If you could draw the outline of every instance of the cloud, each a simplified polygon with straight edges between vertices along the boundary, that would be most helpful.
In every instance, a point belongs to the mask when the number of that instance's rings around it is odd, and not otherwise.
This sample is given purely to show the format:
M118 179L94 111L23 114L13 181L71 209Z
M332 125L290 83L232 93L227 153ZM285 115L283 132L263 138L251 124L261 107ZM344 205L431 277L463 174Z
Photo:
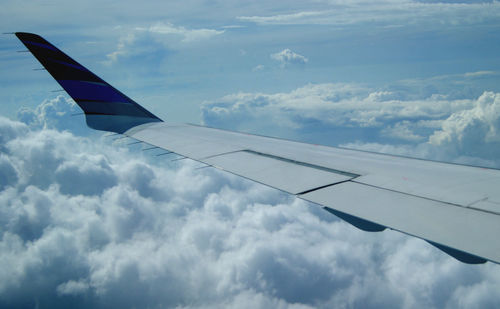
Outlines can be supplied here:
M433 133L429 138L430 143L436 145L453 148L456 152L465 153L471 155L480 155L486 152L490 152L492 157L500 155L499 149L500 143L500 94L491 92L484 92L474 103L473 108L456 112L450 115L447 119L443 121L441 129Z
M405 121L398 122L392 126L389 126L381 130L381 135L393 138L412 142L416 142L421 141L425 139L424 137L415 133L416 126L420 123L414 124L409 121L403 120Z
M27 134L29 130L28 126L21 122L13 121L9 119L4 117L0 117L0 130L2 133L0 136L0 149L3 153L5 150L5 145L10 141L17 138L19 136Z
M461 3L404 1L383 0L379 1L368 1L364 0L347 2L334 0L323 2L319 10L305 10L292 13L263 16L239 16L238 20L264 25L305 25L309 24L322 25L332 25L342 27L347 26L366 25L377 26L392 29L396 27L405 27L417 25L424 26L449 26L453 27L464 24L469 25L480 24L488 22L496 23L495 16L500 12L500 6L497 2Z
M391 92L377 91L357 84L310 84L286 93L265 94L261 93L239 93L226 96L212 102L206 102L202 109L204 118L206 123L212 125L216 124L226 126L226 121L237 127L241 120L243 126L246 122L257 121L256 128L265 123L272 123L290 128L300 128L312 121L339 127L380 127L387 122L399 119L419 119L423 118L434 119L444 118L452 112L458 110L472 106L472 101L464 100L456 100L451 103L447 100L437 99L433 97L419 100L406 100Z
M105 64L110 64L117 61L119 57L122 57L128 54L128 47L133 44L136 39L135 33L131 32L132 33L127 33L119 38L119 41L116 47L116 50L106 55L107 59L108 57L108 62Z
M90 285L86 282L69 280L70 281L68 281L57 286L56 290L59 295L68 295L77 296L75 295L83 294L88 291Z
M356 84L310 84L286 93L265 94L261 93L239 93L226 96L211 102L205 102L202 109L204 123L213 126L265 134L272 132L276 136L332 145L340 145L368 150L388 152L393 151L397 154L439 160L491 166L495 167L500 166L499 154L500 145L498 100L499 94L487 91L475 99L454 99L445 95L435 94L420 98L400 92L373 89Z
M222 307L281 308L381 307L428 308L457 308L477 305L496 307L499 303L500 271L497 265L488 264L475 266L460 263L424 242L393 231L372 234L360 231L315 206L275 190L211 169L195 170L196 164L189 162L168 163L147 157L134 146L129 148L114 146L105 138L97 139L46 127L32 126L0 117L0 135L3 139L0 154L0 175L9 175L0 188L0 273L0 307L9 307L137 307L218 308ZM59 123L58 108L67 109L60 101L55 113L46 113L46 119L35 113L35 119L45 119L43 123ZM343 92L355 91L355 87L344 87Z
M17 113L17 118L32 129L54 129L62 131L67 130L79 135L83 135L87 134L91 131L81 125L84 116L82 111L73 100L61 95L54 98L45 100L33 110L25 107L19 109Z
M11 186L17 183L18 177L17 172L10 159L6 156L2 154L0 156L0 169L2 172L0 175L0 190L4 190L7 186Z
M324 13L316 11L310 11L306 12L301 12L290 14L283 14L271 16L242 16L236 17L242 21L251 22L261 24L285 24L303 21L308 20L311 22L317 18L323 16Z
M129 58L133 59L134 56L141 55L141 57L146 57L149 55L153 55L159 50L161 50L161 55L165 56L169 54L169 50L175 50L194 43L207 41L215 37L223 34L226 30L205 29L207 28L195 29L191 29L181 26L177 26L171 23L158 22L148 27L144 27L126 28L118 27L117 31L121 32L116 46L113 51L106 55L108 60L103 62L106 65L110 65L122 58ZM157 56L154 61L158 61Z
M494 71L477 71L475 72L469 72L464 74L466 78L467 77L472 77L470 78L481 77L491 75L495 75L498 73Z
M276 53L270 55L271 59L275 60L279 62L280 62L281 66L284 67L294 64L306 64L309 60L305 57L294 52L289 49L285 49L280 52Z
M200 29L188 29L184 27L180 26L175 26L170 23L159 22L147 28L136 28L136 30L145 30L154 33L165 35L174 35L182 37L182 42L188 43L193 42L210 39L215 36L223 34L226 30L218 30L202 28Z
M254 72L256 72L264 70L265 66L261 64L260 64L256 66L251 70Z

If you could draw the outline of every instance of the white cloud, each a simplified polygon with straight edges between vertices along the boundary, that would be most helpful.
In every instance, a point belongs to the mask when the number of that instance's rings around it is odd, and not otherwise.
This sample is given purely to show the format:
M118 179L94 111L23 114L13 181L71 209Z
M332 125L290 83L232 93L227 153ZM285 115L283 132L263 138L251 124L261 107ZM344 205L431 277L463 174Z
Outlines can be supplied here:
M5 155L0 153L0 171L3 171L0 175L0 190L2 190L9 186L15 185L17 183L18 177L17 172L9 157L5 156Z
M242 16L238 17L239 20L248 22L252 22L260 24L288 24L288 23L292 24L297 22L301 23L307 20L311 22L319 17L324 16L325 12L318 12L311 11L307 12L301 12L290 14L283 14L271 16Z
M389 126L381 130L381 135L397 139L404 140L412 142L417 142L421 141L425 139L423 136L419 135L414 132L416 128L414 128L420 124L418 123L413 124L409 121L404 121L398 122L392 126Z
M13 168L16 174L0 190L0 275L0 307L34 306L71 307L164 307L197 308L242 307L260 308L403 307L451 308L478 304L495 307L500 301L497 291L500 286L500 271L497 265L470 266L456 261L424 242L393 231L372 234L360 231L314 206L275 190L210 169L196 170L193 163L167 164L143 157L145 153L109 145L109 140L92 139L53 129L29 129L26 125L0 117L0 135L4 140L0 158L0 175ZM351 87L344 87L346 92L355 90ZM57 118L57 112L48 114ZM322 89L324 97L328 89Z
M225 30L205 29L207 28L195 29L191 29L181 26L177 26L171 23L158 22L148 27L124 28L120 27L116 30L121 32L118 42L114 50L106 55L108 60L103 63L110 66L121 58L129 57L140 54L146 55L157 50L160 46L164 55L170 48L177 49L181 46L188 45L193 43L206 41L214 37L225 33Z
M108 64L108 65L112 63L117 61L119 57L121 57L128 54L128 47L132 44L133 44L136 38L135 34L132 32L129 33L127 33L119 38L119 41L116 47L116 50L106 55L109 61L105 63Z
M48 129L67 130L80 135L87 134L92 131L80 125L84 116L82 111L73 100L61 95L54 98L45 100L33 110L25 107L18 110L17 114L17 118L32 129Z
M19 136L27 134L29 130L27 125L21 122L13 121L9 119L4 117L0 117L0 132L3 132L0 135L0 151L4 152L6 143L14 139L15 139Z
M484 92L474 103L474 107L470 109L458 111L450 115L447 119L443 121L441 130L436 131L429 138L429 142L435 145L454 148L459 152L475 155L488 152L493 156L498 156L500 153L499 149L500 143L500 94L491 92Z
M481 77L489 75L495 75L498 73L494 71L477 71L475 72L469 72L464 74L465 77L473 77L471 78L477 77Z
M383 90L376 90L353 84L320 84L304 86L287 93L266 94L262 93L239 93L227 96L212 102L206 102L202 108L204 122L208 125L266 134L272 131L274 135L294 139L308 137L307 141L311 142L311 136L321 136L315 142L333 145L341 144L359 148L367 144L370 149L431 159L481 165L500 166L500 127L499 93L486 92L475 99L453 99L445 95L436 94L421 99L409 98L404 94ZM393 144L395 140L409 145L399 148Z
M58 294L61 295L77 295L85 293L89 288L89 284L85 282L81 281L80 281L68 280L70 281L60 284L56 289Z
M256 72L264 70L265 66L261 64L260 64L256 66L251 70L254 72Z
M276 53L270 55L271 59L278 61L281 65L283 67L293 64L305 64L309 61L308 60L307 58L288 49L285 49L280 52Z
M245 122L257 121L256 128L265 123L271 123L292 128L297 128L312 120L333 126L380 127L387 122L402 119L412 119L419 120L423 118L434 119L441 119L456 111L465 109L473 105L473 100L453 100L437 99L433 97L419 100L411 100L399 99L397 94L389 92L377 91L356 84L310 84L287 93L264 94L260 93L240 93L226 96L214 102L206 102L202 109L205 122L211 125L221 125L225 121L229 121L236 126L243 121L243 126Z
M180 26L176 26L170 23L159 22L147 28L136 28L136 30L146 30L150 32L155 33L167 35L177 35L182 37L182 42L186 42L186 43L198 41L205 40L209 39L215 36L223 34L226 30L218 30L202 28L200 29L188 29L184 27Z
M311 24L343 26L349 26L365 24L387 28L404 27L417 25L424 26L433 25L450 26L480 24L488 21L497 23L496 17L500 11L500 4L496 2L482 3L453 3L435 2L401 1L384 0L378 1L335 1L324 1L320 10L306 10L293 13L262 16L239 16L238 20L264 25L298 25Z

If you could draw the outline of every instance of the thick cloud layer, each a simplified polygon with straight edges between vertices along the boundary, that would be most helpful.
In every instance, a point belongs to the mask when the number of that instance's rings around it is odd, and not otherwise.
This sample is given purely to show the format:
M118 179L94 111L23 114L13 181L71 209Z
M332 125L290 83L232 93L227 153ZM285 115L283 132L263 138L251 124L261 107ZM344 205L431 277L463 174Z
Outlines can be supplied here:
M332 308L358 307L453 308L493 308L499 305L500 269L491 263L475 266L460 263L424 242L396 232L366 233L336 219L316 206L260 185L210 169L195 170L197 163L172 164L165 156L150 158L136 146L110 145L110 138L92 138L55 129L53 117L35 113L38 121L25 124L0 117L1 152L0 157L0 278L0 307L36 307L213 308ZM40 122L48 124L40 130ZM76 121L73 116L65 121ZM66 127L62 118L59 125Z
M226 96L216 101L205 103L202 110L204 122L208 125L269 134L313 142L381 152L386 152L430 159L500 167L500 133L499 93L485 92L475 99L451 98L447 95L439 94L409 94L403 91L393 91L373 89L353 84L310 84L287 93L266 94L262 93L239 93Z
M500 153L500 93L485 92L474 102L474 106L470 109L455 112L442 122L442 126L440 130L436 131L429 139L430 142L437 145L442 145L455 148L457 152L467 153L473 155L481 155L487 153L494 157L499 157Z

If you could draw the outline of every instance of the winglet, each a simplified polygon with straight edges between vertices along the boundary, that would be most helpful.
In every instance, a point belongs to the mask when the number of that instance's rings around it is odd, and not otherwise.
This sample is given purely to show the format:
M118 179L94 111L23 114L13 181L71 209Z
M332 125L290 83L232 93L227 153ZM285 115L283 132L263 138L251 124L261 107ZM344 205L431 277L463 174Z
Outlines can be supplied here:
M153 122L160 122L161 120L128 97L113 87L60 50L40 36L32 33L16 32L15 34L28 49L38 60L43 66L73 99L85 113L87 125L94 129L122 133L135 126L146 123Z

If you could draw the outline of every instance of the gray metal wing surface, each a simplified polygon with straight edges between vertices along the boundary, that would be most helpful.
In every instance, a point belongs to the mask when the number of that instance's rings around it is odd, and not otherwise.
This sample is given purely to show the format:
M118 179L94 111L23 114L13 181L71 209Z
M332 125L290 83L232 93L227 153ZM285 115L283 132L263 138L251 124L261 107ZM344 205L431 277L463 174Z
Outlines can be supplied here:
M333 213L362 229L370 231L378 231L389 228L424 239L462 261L470 263L480 263L486 260L500 263L500 243L496 239L500 232L500 170L430 161L308 144L187 124L170 124L162 122L141 125L125 131L125 135L275 188L296 195L300 198L326 207Z

